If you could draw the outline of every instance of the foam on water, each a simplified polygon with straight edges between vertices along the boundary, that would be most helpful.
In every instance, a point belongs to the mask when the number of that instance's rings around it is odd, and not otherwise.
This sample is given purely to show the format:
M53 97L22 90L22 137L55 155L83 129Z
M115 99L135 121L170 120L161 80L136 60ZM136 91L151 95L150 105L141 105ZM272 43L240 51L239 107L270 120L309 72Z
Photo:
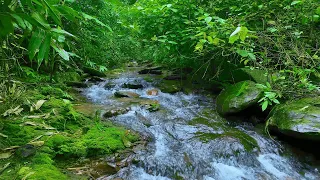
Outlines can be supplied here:
M142 150L136 153L139 163L122 169L115 175L108 178L106 177L101 179L110 179L118 177L131 180L164 180L173 179L179 177L186 179L226 180L243 179L320 179L318 171L298 161L295 157L287 158L281 154L282 149L282 145L254 131L253 128L246 125L239 125L234 127L255 139L259 145L260 151L247 152L239 140L229 137L225 137L213 139L206 142L202 141L198 138L197 133L208 133L221 134L225 132L222 127L211 127L199 124L195 125L190 125L187 123L195 117L202 116L201 111L206 108L214 108L213 101L203 96L193 94L187 95L182 93L170 94L160 92L157 96L150 96L146 94L147 90L154 88L153 84L147 82L133 74L125 74L118 78L107 80L97 85L92 86L84 90L84 95L89 99L94 102L114 107L121 106L123 103L114 98L113 95L116 91L129 90L122 88L123 83L134 82L142 83L145 88L131 91L137 93L143 98L160 101L161 110L157 112L150 112L143 108L137 105L132 105L131 110L126 114L117 116L112 119L115 122L125 126L141 133L149 135L153 139L148 145L146 150ZM151 126L147 126L142 123L137 114L146 118L150 121ZM221 121L214 115L212 115L212 121ZM113 84L112 87L105 88L105 84Z

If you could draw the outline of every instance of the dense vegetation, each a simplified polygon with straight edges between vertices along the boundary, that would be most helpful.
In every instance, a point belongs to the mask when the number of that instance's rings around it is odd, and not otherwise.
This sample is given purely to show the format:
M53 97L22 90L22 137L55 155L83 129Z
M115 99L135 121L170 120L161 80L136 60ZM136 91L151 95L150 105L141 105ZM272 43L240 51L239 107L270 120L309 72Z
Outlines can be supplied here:
M21 146L33 140L37 136L43 135L39 128L45 129L41 120L35 120L31 126L19 126L25 120L21 117L39 117L48 119L47 123L55 129L69 134L61 137L56 136L46 143L42 151L33 160L32 169L39 174L43 168L51 169L54 157L58 154L80 157L90 154L90 144L88 140L90 133L75 138L71 135L84 127L94 136L99 129L118 137L114 140L106 139L115 146L110 149L99 148L100 153L108 153L125 148L122 141L126 130L98 121L87 121L87 117L75 111L71 104L65 100L74 101L73 97L66 92L73 92L66 84L81 80L88 73L107 73L134 60L139 62L152 63L183 74L188 74L198 81L204 82L221 89L226 86L244 80L235 72L245 72L257 79L258 87L264 91L264 96L260 102L263 110L285 100L317 95L319 91L320 75L320 5L318 0L271 0L267 1L233 0L138 0L57 0L0 0L0 149L12 146ZM18 176L22 178L28 176L29 169L25 169ZM76 150L67 148L65 142L73 143ZM16 134L9 144L5 139L12 134ZM128 135L128 139L135 141L134 135ZM42 159L47 159L47 162L37 162ZM53 172L59 179L59 172ZM56 152L47 152L48 148Z

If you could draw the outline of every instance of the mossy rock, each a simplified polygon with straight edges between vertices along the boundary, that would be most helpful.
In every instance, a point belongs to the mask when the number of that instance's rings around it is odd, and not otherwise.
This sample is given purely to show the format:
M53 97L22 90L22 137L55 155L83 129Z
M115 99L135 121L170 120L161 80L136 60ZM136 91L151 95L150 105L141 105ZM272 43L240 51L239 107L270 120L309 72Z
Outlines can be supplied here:
M106 74L95 69L88 67L83 67L83 71L86 73L92 75L90 76L105 77L106 75Z
M182 89L182 88L179 81L167 80L163 80L158 86L161 91L161 92L166 93L168 93L173 94L181 91Z
M118 98L122 98L126 97L131 98L136 98L140 97L140 95L134 92L128 91L118 91L114 93L114 96Z
M56 74L54 78L55 81L59 83L69 82L69 81L73 82L77 82L81 81L81 76L76 72L60 72Z
M228 87L221 92L217 98L217 102L216 103L217 107L217 111L222 115L227 115L237 113L242 111L246 109L251 106L255 105L259 100L262 96L262 90L256 87L254 82L250 81L243 81Z
M256 69L244 68L240 68L238 69L233 71L232 74L235 82L246 81L244 80L249 80L253 81L257 83L264 84L269 81L268 80L267 71L263 70Z
M287 102L286 104L282 104L275 107L271 112L269 116L268 123L269 129L277 131L287 136L303 139L314 140L320 141L320 97L316 97L314 98L305 98L292 102Z

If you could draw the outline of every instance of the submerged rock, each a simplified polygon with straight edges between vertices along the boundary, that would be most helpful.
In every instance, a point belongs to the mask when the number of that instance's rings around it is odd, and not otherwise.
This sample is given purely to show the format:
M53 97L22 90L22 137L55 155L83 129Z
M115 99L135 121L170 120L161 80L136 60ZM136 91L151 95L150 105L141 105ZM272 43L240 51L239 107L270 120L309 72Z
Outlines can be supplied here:
M320 97L315 98L304 98L294 102L287 102L289 103L279 105L274 108L270 114L268 121L268 125L271 130L277 131L287 136L303 139L314 140L320 141Z
M217 98L217 102L216 103L217 107L217 111L222 115L226 115L240 112L245 109L257 103L261 97L262 95L262 91L258 88L256 87L254 82L250 81L242 81L224 89L219 95Z
M136 93L128 91L118 91L114 93L115 97L121 98L125 97L134 98L138 98L140 95Z
M142 74L150 74L161 75L162 73L161 69L163 68L161 67L152 67L154 68L149 68L141 70L137 73Z
M126 83L122 85L123 88L134 89L141 89L144 87L142 86L144 85L140 84Z

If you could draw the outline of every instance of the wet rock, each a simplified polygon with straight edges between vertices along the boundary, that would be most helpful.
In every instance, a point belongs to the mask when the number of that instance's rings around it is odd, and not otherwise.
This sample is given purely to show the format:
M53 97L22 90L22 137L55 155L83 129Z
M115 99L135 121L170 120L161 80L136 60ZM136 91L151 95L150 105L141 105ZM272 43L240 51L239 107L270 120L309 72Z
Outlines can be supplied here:
M99 71L95 69L88 67L83 67L83 71L86 73L92 75L90 76L105 77L106 76L105 73Z
M18 156L23 157L21 158L26 158L32 156L36 153L36 148L35 146L30 144L27 144L23 146L18 149L17 150L16 152Z
M137 73L142 74L150 74L161 75L162 73L161 69L163 68L161 67L151 67L153 68L149 68L141 70Z
M111 89L115 87L117 85L110 83L106 83L104 86L105 89Z
M242 111L247 108L256 104L262 96L262 92L260 89L256 87L254 82L250 81L243 81L228 87L221 92L217 98L217 102L216 103L217 107L217 111L222 115L227 115L237 113Z
M144 85L140 84L126 83L122 85L123 88L134 89L141 89L144 87L142 86Z
M135 113L137 118L138 118L140 122L142 122L145 126L150 127L152 125L151 121L144 116L140 113L136 111Z
M167 93L173 94L181 91L182 89L180 83L181 82L175 81L170 81L166 80L164 81L159 84L159 89L162 91L160 92Z
M88 81L91 82L96 83L105 81L104 80L104 79L100 77L96 76L93 76L89 78Z
M284 104L279 105L274 108L270 114L268 121L268 125L270 129L281 133L287 136L301 139L314 140L320 141L320 97L316 97L314 98L304 98L297 101L291 102Z
M150 112L155 112L159 110L160 108L160 104L156 103L154 104L152 104L146 105L146 109Z
M136 98L140 97L140 95L136 93L128 91L118 91L114 93L115 97L121 98L125 97L132 98Z
M116 116L127 113L129 110L130 112L130 108L118 108L120 109L115 109L107 111L103 116L106 118L108 118Z
M88 86L89 85L83 82L82 82L68 81L70 82L66 82L67 86L70 86L78 88L87 88Z
M148 95L153 96L157 96L159 93L160 92L156 89L150 89L152 90L148 90L147 93Z

